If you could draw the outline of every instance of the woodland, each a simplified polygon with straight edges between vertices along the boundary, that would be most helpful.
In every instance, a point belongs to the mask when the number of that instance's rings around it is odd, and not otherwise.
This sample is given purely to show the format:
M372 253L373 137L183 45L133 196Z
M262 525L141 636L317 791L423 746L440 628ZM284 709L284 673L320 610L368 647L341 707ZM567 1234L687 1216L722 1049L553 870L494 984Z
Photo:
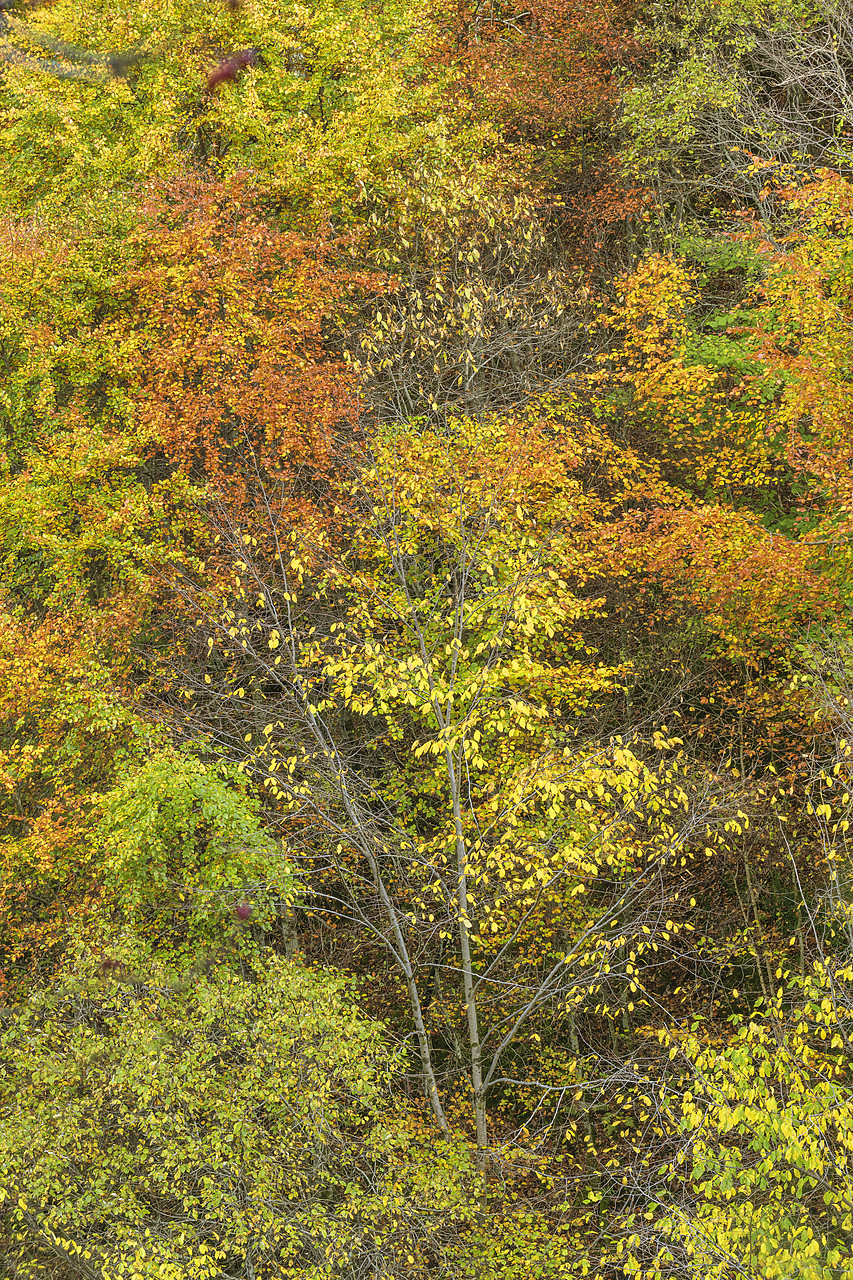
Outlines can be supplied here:
M0 0L0 1275L20 1280L853 1280L853 46L853 13L834 0Z

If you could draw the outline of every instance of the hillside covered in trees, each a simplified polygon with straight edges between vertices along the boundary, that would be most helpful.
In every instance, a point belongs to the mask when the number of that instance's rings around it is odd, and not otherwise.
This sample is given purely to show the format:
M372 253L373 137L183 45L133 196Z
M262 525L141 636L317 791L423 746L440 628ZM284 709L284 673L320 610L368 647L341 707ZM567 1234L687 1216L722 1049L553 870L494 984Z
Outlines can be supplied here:
M853 17L833 0L1 0L0 42L0 1275L19 1280L853 1280L853 102Z

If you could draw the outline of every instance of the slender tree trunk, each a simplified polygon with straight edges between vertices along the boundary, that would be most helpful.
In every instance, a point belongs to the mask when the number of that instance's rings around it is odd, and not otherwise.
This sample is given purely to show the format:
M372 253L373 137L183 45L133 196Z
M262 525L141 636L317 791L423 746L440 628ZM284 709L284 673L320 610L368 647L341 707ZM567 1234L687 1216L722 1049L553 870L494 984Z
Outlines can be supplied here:
M471 1078L478 1153L477 1161L480 1172L485 1172L487 1160L488 1136L482 1068L481 1046L468 925L467 856L461 813L458 778L449 746L445 745L445 759L453 809L457 862L457 900L458 930L471 1062Z
M361 811L351 795L346 780L345 769L334 745L330 740L299 682L295 681L313 736L330 762L344 807L352 826L357 846L369 865L378 899L393 938L392 956L402 970L406 983L415 1030L418 1039L424 1088L439 1127L446 1135L451 1132L443 1110L431 1057L430 1041L427 1033L410 955L399 917L384 881L370 832L366 831Z

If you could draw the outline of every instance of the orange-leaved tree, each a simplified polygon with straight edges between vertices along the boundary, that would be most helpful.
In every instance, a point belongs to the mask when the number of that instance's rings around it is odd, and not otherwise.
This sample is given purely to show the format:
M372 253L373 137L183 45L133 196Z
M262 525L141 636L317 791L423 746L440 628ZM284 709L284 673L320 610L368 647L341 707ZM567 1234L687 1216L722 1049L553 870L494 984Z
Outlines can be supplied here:
M139 383L138 415L161 451L164 461L205 484L234 510L250 516L252 494L260 482L295 523L322 524L337 494L338 450L357 435L359 406L354 376L328 350L341 300L355 289L377 287L377 277L355 270L344 251L352 245L334 244L329 230L322 228L311 238L280 230L249 175L244 175L222 184L189 176L149 187L133 237L138 263L127 279L134 298L137 334L135 360Z
M534 4L483 7L460 0L437 15L438 48L442 61L452 67L457 85L474 108L497 120L516 140L523 141L540 133L563 140L606 121L619 99L619 72L636 61L643 51L631 33L631 5L614 0L591 5L572 0L534 0Z

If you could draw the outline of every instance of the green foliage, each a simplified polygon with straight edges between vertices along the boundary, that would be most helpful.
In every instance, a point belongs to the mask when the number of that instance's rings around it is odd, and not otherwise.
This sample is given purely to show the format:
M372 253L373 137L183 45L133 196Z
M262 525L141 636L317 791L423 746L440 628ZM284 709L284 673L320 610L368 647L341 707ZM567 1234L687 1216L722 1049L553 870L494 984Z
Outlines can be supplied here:
M138 445L131 435L108 435L95 422L59 434L48 446L28 448L15 471L0 472L0 556L10 603L22 609L67 609L82 605L149 610L156 600L154 580L171 543L170 520L188 525L198 522L191 505L194 494L181 476L146 485L141 477L149 449Z
M206 764L189 754L166 750L153 755L141 765L134 763L101 802L101 820L94 838L102 854L105 883L145 937L168 937L175 943L185 933L196 939L215 940L238 904L248 903L262 928L293 901L294 881L285 851L262 829L257 804L247 793L244 779L225 766Z
M675 1115L685 1149L681 1156L689 1186L690 1210L664 1220L660 1227L680 1240L688 1253L693 1273L705 1277L728 1276L732 1264L752 1275L781 1278L793 1274L808 1280L847 1280L853 1273L850 1245L853 1219L849 1188L853 1185L853 1103L848 1054L850 1025L849 987L853 974L849 969L831 975L820 968L803 983L779 969L775 977L790 987L784 1002L782 986L767 1010L755 1014L724 1047L695 1038L670 1038L672 1055L683 1054L692 1072ZM681 1177L677 1165L671 1178Z
M0 223L0 355L4 373L0 402L3 448L13 466L19 466L26 451L66 427L96 422L111 431L132 431L132 354L135 349L134 326L127 323L130 300L124 275L133 253L128 238L134 223L135 201L116 197L106 206L90 193L81 210L80 222L60 216L43 223L22 217L19 210Z
M388 1086L400 1058L384 1044L381 1028L358 1013L342 981L267 957L263 974L247 979L225 971L184 984L129 938L120 942L124 967L107 971L83 955L52 990L34 995L3 1034L0 1155L2 1216L19 1276L36 1278L58 1262L74 1272L116 1280L181 1280L246 1270L261 1280L345 1276L367 1265L388 1277L421 1276L431 1253L465 1213L468 1170L464 1147L424 1140L414 1119L388 1098Z
M643 33L658 56L647 78L630 86L625 94L621 123L627 135L624 157L633 172L657 189L665 220L679 220L685 211L707 215L743 202L772 217L770 178L849 164L850 148L850 103L846 91L838 92L853 54L853 31L846 16L839 22L835 4L821 0L756 0L745 5L693 0L683 6L655 5L649 9Z

